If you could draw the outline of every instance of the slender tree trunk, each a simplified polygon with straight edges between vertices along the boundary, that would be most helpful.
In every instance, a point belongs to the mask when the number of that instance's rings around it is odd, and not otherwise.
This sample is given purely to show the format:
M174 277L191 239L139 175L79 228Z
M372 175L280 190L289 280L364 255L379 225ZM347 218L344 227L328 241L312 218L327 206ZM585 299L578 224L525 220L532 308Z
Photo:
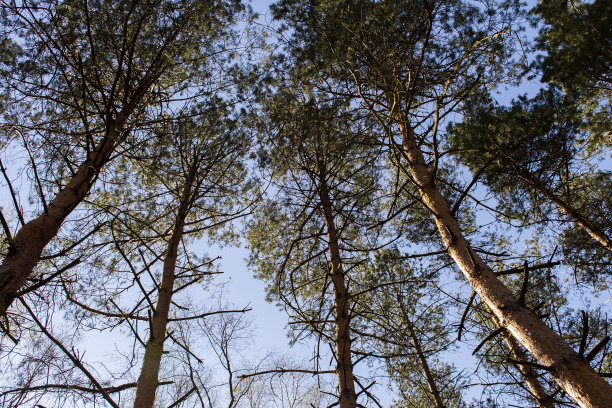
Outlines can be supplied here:
M597 241L606 249L612 252L612 239L605 234L603 230L581 214L574 206L562 199L541 182L528 173L514 166L517 171L519 177L542 194L552 202L564 213L589 234L593 239Z
M46 245L55 237L64 221L68 216L88 194L102 168L108 160L121 133L125 120L110 124L106 135L99 145L92 153L89 158L82 163L69 181L48 204L46 210L39 216L25 224L18 232L13 239L13 244L9 249L8 254L0 266L0 316L4 315L14 299L19 289L23 286L37 264Z
M529 391L536 400L538 404L541 408L555 408L555 407L549 395L539 381L536 371L531 367L527 365L517 365L517 369L521 372ZM516 342L514 338L505 330L502 334L503 340L516 360L521 361L528 361L528 357ZM499 323L495 317L493 317L496 326L500 327Z
M545 390L539 380L537 374L533 368L527 365L517 365L518 370L520 371L530 392L541 408L554 408L555 406L552 402L550 397ZM506 333L503 336L504 341L509 348L511 352L518 361L528 361L528 357L510 334Z
M443 243L471 286L499 320L500 324L507 329L531 354L541 365L545 366L557 383L583 408L599 408L612 406L612 387L599 375L555 332L547 326L531 311L517 300L510 291L497 277L491 268L474 251L464 236L455 217L451 212L448 204L436 187L434 178L427 168L423 154L417 144L412 129L400 123L403 139L403 154L408 164L409 172L420 192L423 204L432 212Z
M436 408L446 408L446 407L442 399L434 377L431 372L427 359L421 347L421 344L412 324L408 317L408 316L400 297L400 307L404 321L408 329L411 340L416 351L419 362L428 385L429 391L433 398Z
M151 331L145 350L143 363L137 385L134 408L152 408L154 404L163 349L168 321L170 307L174 291L175 273L178 254L178 248L183 235L185 220L190 205L192 184L196 173L194 164L191 170L189 178L184 189L172 234L167 244L166 253L164 258L162 280L158 294L157 304L150 322Z
M350 329L350 319L348 311L348 293L345 280L345 274L342 265L338 241L338 237L332 211L332 206L324 173L321 176L320 197L327 229L329 252L331 260L332 281L334 288L335 313L336 317L336 347L338 387L340 396L339 403L339 408L356 408L356 395L353 374Z

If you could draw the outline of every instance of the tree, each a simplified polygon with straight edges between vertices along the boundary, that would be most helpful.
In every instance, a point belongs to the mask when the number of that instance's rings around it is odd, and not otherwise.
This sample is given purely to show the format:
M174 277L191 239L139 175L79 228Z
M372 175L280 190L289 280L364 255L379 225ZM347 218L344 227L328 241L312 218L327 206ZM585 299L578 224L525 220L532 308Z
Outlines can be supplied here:
M580 113L583 119L582 128L590 132L590 136L586 144L591 151L610 147L610 100L612 96L612 69L611 46L612 30L608 22L612 14L612 7L609 2L598 0L592 2L548 0L540 2L532 11L542 24L537 40L538 49L546 54L540 55L536 63L536 75L542 74L542 81L562 89L580 108Z
M326 389L332 385L319 376L313 375L307 363L300 363L287 356L280 356L272 354L267 356L257 367L257 372L244 374L240 376L247 391L245 395L239 404L237 408L319 408L326 407L333 403L332 399Z
M161 219L170 223L162 239L166 246L163 254L152 254L163 262L161 281L152 292L142 294L148 299L157 291L156 306L150 305L150 330L136 392L134 407L152 407L159 381L158 377L173 297L176 292L186 289L190 285L203 280L207 273L206 269L200 270L203 265L192 265L186 249L180 250L180 245L184 247L192 235L200 235L205 230L211 236L229 221L241 215L242 209L234 208L243 192L245 172L241 160L249 146L242 133L237 130L236 123L228 118L228 112L221 101L210 101L205 105L198 105L190 115L192 119L161 130L163 134L156 138L157 142L152 148L153 152L130 154L155 160L155 163L147 162L142 165L143 178L140 183L149 188L148 194L153 198L147 201L159 200L164 206ZM177 270L181 252L186 265ZM153 268L156 262L152 260L143 269ZM154 231L159 229L154 225L150 228ZM138 214L129 214L134 218L138 218ZM126 262L131 254L125 254ZM174 219L168 220L171 213Z
M551 374L567 393L582 406L600 406L610 403L610 386L556 333L542 322L532 311L522 304L496 276L491 267L475 252L459 225L454 209L441 193L438 183L443 182L438 173L439 163L445 152L440 151L443 134L440 127L445 117L453 112L479 87L492 86L501 79L500 74L507 66L507 54L512 51L504 41L505 34L513 31L512 19L517 13L509 3L502 3L499 7L482 10L463 4L444 2L361 2L359 7L349 8L327 2L298 6L298 2L282 1L276 8L276 16L285 20L295 32L291 49L297 62L314 73L327 79L332 93L354 96L369 114L378 119L384 136L396 150L397 164L412 181L419 193L421 203L431 212L443 243L470 285L500 322Z
M248 239L252 254L250 260L259 277L267 281L270 299L281 301L292 318L293 331L299 333L304 331L332 344L338 382L338 401L340 407L358 407L353 357L351 326L354 318L353 270L367 257L368 248L376 245L376 231L368 232L367 228L376 217L378 168L378 155L353 143L352 139L357 131L367 131L357 123L352 126L350 114L341 103L325 100L325 96L301 88L298 76L277 87L277 94L265 105L261 135L262 143L260 160L269 175L275 194L259 210L249 228Z
M597 164L609 146L610 74L609 7L605 1L542 1L529 18L519 1L415 0L278 0L271 10L281 28L260 65L244 71L237 49L250 37L236 35L234 20L245 9L240 2L140 1L0 0L0 151L3 191L0 213L0 311L2 316L0 403L11 406L49 405L224 406L231 408L271 406L382 406L375 394L375 374L384 372L398 408L497 406L503 398L520 405L593 407L611 405L609 316L597 304L611 264L610 174ZM247 371L240 350L247 329L241 313L220 300L210 307L209 283L219 271L202 249L204 238L221 246L242 240L231 221L254 209L244 231L250 250L249 267L266 282L268 298L289 313L291 342L313 341L312 368L268 357ZM542 21L537 47L544 52L530 68L548 84L536 97L521 97L504 107L495 102L495 92L527 75L521 24ZM125 339L111 358L95 359L81 347L89 335L109 336ZM470 349L479 360L475 373L457 369L456 355ZM260 206L254 207L250 165L267 184ZM583 310L572 310L584 279L594 284ZM462 390L481 385L486 402L466 404ZM562 277L573 267L576 282Z
M479 172L482 182L494 191L502 212L525 223L544 223L550 226L555 222L573 223L583 231L574 232L574 228L565 226L566 232L561 237L567 263L576 265L576 270L585 272L589 279L597 283L599 276L606 274L610 261L612 222L609 216L610 204L609 200L610 174L597 169L583 142L585 133L580 130L582 121L576 108L567 102L567 98L552 90L542 92L532 100L522 97L507 108L492 103L481 105L473 104L465 114L463 122L450 128L450 144L462 161L474 172ZM581 242L578 237L586 238Z
M158 388L168 389L171 383L176 395L169 391L162 391L162 401L179 402L195 398L207 384L191 375L185 382L183 371L192 370L191 358L203 364L196 342L188 342L184 336L190 324L222 313L244 313L245 309L232 310L214 309L200 312L202 305L194 303L186 294L196 286L205 286L215 272L214 262L190 244L205 234L217 243L232 241L233 235L228 225L241 214L249 204L251 184L245 181L246 172L242 160L250 146L227 102L214 99L193 107L185 119L169 123L151 129L156 135L153 142L133 149L122 158L116 160L113 167L116 177L124 181L111 190L107 184L107 198L88 205L104 209L104 214L112 216L109 228L98 233L98 240L112 242L113 247L104 250L105 264L84 262L85 266L95 270L95 276L85 279L59 277L63 293L50 295L44 305L52 314L54 309L48 300L66 297L64 308L70 320L74 319L74 331L77 338L89 329L104 332L122 327L133 339L134 349L121 378L129 378L129 370L139 362L143 363L138 381L116 386L100 381L104 386L81 385L77 380L68 380L62 388L60 380L54 387L31 386L21 380L20 387L9 388L5 394L32 398L58 391L77 399L103 394L114 407L121 403L106 395L135 388L135 405L152 407ZM75 371L69 362L59 374L56 362L46 361L38 364L51 378ZM52 318L47 318L47 323L39 324L39 330L50 337ZM211 347L226 347L232 334L228 339L211 340ZM88 367L73 347L76 367ZM189 355L185 364L172 364L184 351ZM20 329L37 336L25 321ZM137 357L139 344L145 349L142 362ZM55 343L71 358L70 347ZM35 384L40 382L40 372L28 380ZM163 369L162 354L171 354L165 359L167 367ZM178 378L162 378L170 372ZM27 308L32 319L36 319L36 314ZM211 326L208 331L212 337L215 329ZM233 368L228 366L227 370L232 376ZM227 386L232 392L234 383Z
M356 309L360 311L362 325L358 325L361 341L380 358L384 358L391 379L398 390L399 397L393 405L398 408L419 407L432 407L439 408L464 406L461 394L462 376L450 362L445 362L442 353L452 351L453 345L450 337L452 329L444 315L451 307L449 299L440 295L437 289L438 273L435 263L422 258L407 260L403 258L397 249L385 249L376 253L372 262L364 271L360 281L363 285Z
M16 70L3 72L3 79L11 97L11 104L7 103L3 127L7 134L19 133L30 158L34 181L42 212L26 223L20 207L14 206L21 225L14 237L7 223L2 223L9 250L0 267L0 314L4 315L20 289L32 273L45 248L56 235L65 220L90 192L105 165L125 149L140 142L148 124L160 120L159 109L177 99L193 98L199 93L199 86L209 73L209 64L231 34L230 25L233 17L242 7L239 2L182 2L168 1L158 4L125 1L86 3L68 0L61 2L3 2L3 38L14 39L14 44L18 44Z
M610 126L609 115L610 86L609 71L610 30L605 22L610 14L610 7L602 2L593 3L546 1L534 8L533 13L540 18L543 24L537 39L538 48L547 55L540 55L534 68L548 87L533 98L521 97L509 107L498 106L488 98L473 103L466 109L464 121L451 130L451 142L462 161L475 171L481 168L486 184L496 192L503 206L511 210L510 214L527 222L555 222L555 216L548 207L554 204L560 216L571 221L580 229L568 226L560 237L567 263L575 268L577 277L584 277L597 285L606 285L599 277L609 269L610 251L609 189L610 173L599 170L595 162L607 144L606 140ZM488 158L483 161L475 157L476 149Z

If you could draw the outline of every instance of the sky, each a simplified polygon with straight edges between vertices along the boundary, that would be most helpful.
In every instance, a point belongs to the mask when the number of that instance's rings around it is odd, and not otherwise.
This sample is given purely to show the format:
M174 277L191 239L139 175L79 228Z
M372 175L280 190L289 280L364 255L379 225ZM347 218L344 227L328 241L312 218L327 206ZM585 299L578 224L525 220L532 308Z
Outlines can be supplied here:
M238 308L248 307L252 310L247 313L247 318L251 322L252 336L248 350L244 350L244 354L256 359L266 357L271 353L290 356L292 360L307 362L312 354L313 344L307 342L290 346L287 331L288 318L286 313L278 306L265 301L265 295L264 282L254 278L246 263L246 259L249 254L247 248L243 247L227 246L222 248L210 247L206 250L210 256L220 256L219 266L224 275L217 278L216 283L223 283L223 297ZM459 368L473 369L476 361L471 355L471 350L468 345L464 344L448 354ZM272 1L262 1L256 0L251 3L253 11L260 14L260 19L262 23L270 21L268 8ZM521 88L508 93L500 94L500 103L507 103L511 98L520 93L534 93L538 83L523 84ZM376 394L383 406L388 406L392 400L392 393L387 389L387 385L379 379L379 385ZM466 400L480 397L481 389L475 388L466 394ZM368 370L365 364L361 364L356 370L358 374L368 376Z
M225 274L217 278L217 282L223 283L224 298L238 308L247 307L252 309L247 315L252 324L253 335L248 348L244 353L252 355L255 359L265 357L270 353L285 354L291 356L295 360L308 360L311 354L312 344L297 344L290 348L287 333L287 327L288 319L287 314L277 306L265 301L264 283L254 278L246 265L246 260L249 252L243 247L237 247L227 246L223 248L212 247L204 248L209 256L222 256L219 262L220 268ZM86 356L93 360L99 358L103 360L108 356L116 352L116 344L120 344L124 341L120 333L112 333L102 339L94 333L82 348L87 350ZM474 360L470 357L463 357L469 355L469 350L465 347L456 351L457 356L456 363L460 366L471 366ZM270 1L256 1L251 2L254 11L261 14L265 22ZM385 390L383 383L377 393L384 407L391 401L391 394ZM538 84L534 83L525 85L520 89L519 93L525 92L533 94ZM510 98L510 93L503 95L503 102L507 102ZM478 397L479 392L477 390L469 394L470 397Z

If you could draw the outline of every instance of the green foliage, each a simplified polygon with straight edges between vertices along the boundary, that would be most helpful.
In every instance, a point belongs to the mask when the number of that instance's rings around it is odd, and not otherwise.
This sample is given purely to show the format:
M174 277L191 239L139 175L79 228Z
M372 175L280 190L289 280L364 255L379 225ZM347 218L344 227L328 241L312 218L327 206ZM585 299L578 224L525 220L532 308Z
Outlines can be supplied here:
M540 48L546 51L547 55L541 57L540 62L544 81L561 84L568 89L582 88L597 91L597 87L610 89L612 64L611 49L612 29L610 24L612 17L612 6L608 1L600 0L590 2L559 0L547 0L542 2L532 11L543 20L544 26L540 31L538 42Z
M532 99L521 97L509 107L498 106L491 102L473 105L467 108L463 122L449 127L449 143L451 148L473 173L482 171L481 181L494 191L501 211L510 217L518 219L525 223L537 222L552 225L553 219L564 222L558 227L562 241L567 263L575 268L578 277L584 277L591 282L597 282L606 275L610 264L610 254L576 225L567 224L577 220L572 211L587 219L608 236L612 233L612 220L610 216L610 173L596 168L585 146L585 133L580 130L583 121L576 106L568 101L567 97L554 90L545 90Z
M280 25L276 54L242 71L236 50L247 42L236 33L236 19L246 8L238 1L35 0L3 3L0 18L0 149L32 150L30 177L36 163L43 190L50 196L66 184L80 164L89 159L109 134L118 131L96 185L79 214L68 220L71 230L50 243L35 279L42 279L77 258L82 264L59 274L54 284L32 292L40 313L62 307L78 338L87 330L120 329L134 339L133 355L122 359L127 371L110 376L127 379L151 311L170 234L180 220L185 219L178 260L168 343L178 396L204 386L194 381L195 343L170 337L191 332L187 320L206 296L182 290L195 283L207 283L217 268L200 247L205 236L215 245L236 244L241 237L230 222L252 207L245 230L251 272L266 283L266 298L288 311L293 341L309 338L332 345L337 339L330 255L330 229L336 230L348 301L352 358L386 370L398 408L436 406L430 382L435 383L445 407L493 408L504 404L489 399L468 405L463 399L471 374L452 365L456 354L469 346L453 340L464 303L456 290L460 281L438 236L438 223L412 178L404 144L412 132L434 179L432 184L444 196L475 251L492 267L503 269L541 262L561 252L579 284L587 280L598 291L606 289L612 255L588 234L569 211L560 210L559 201L612 236L612 178L597 163L610 143L611 2L543 1L532 11L543 23L536 45L545 53L534 64L549 87L532 98L522 97L503 107L487 96L501 83L513 82L523 62L515 60L525 14L519 1L415 0L280 0L272 6L272 16ZM523 302L578 349L587 352L609 335L609 316L593 307L581 321L572 309L574 282L562 282L562 268L534 270L524 287L522 274L503 275L502 280ZM478 371L487 393L533 403L519 370L506 360L513 355L501 335L489 340L477 355L485 362ZM319 386L302 380L306 374L263 383L242 383L232 391L251 393L240 404L274 404L275 387L292 393L291 404L322 404ZM476 299L462 325L467 341L481 341L499 325L485 305ZM230 371L229 340L243 331L240 320L228 319L218 334L206 320L192 336L226 344L218 352ZM45 345L40 355L51 379L73 370L68 359L55 369L51 349ZM26 354L18 381L40 384L34 353ZM572 404L548 378L537 377L544 389L565 405ZM34 349L42 344L17 311L14 318ZM600 352L593 361L597 370L611 371L610 356ZM252 206L256 191L266 185L257 206ZM295 379L296 389L280 380ZM462 121L445 128L450 119Z
M321 189L327 188L331 202L333 215L337 230L344 268L348 271L364 257L369 248L376 245L376 230L367 230L378 219L377 206L380 172L378 155L354 142L359 126L351 122L351 113L347 109L292 89L282 88L271 98L269 94L264 107L265 121L259 122L260 147L258 160L263 172L269 176L271 194L256 212L253 220L249 222L247 239L251 250L250 264L258 277L266 281L269 299L281 302L288 308L290 315L306 323L311 320L317 331L324 331L330 321L326 318L333 301L330 296L328 232L322 206Z
M489 102L467 106L463 122L449 127L449 143L452 150L456 152L473 173L483 170L481 179L508 199L502 199L513 215L528 216L529 212L523 206L528 204L523 180L521 185L521 173L531 175L539 182L552 187L568 180L567 169L575 167L563 159L570 160L575 158L580 150L577 141L580 136L578 128L579 121L573 108L563 103L562 96L553 91L542 92L532 100L522 97L512 103L511 107L502 107Z
M398 394L393 406L399 408L436 406L425 372L429 371L445 406L456 408L464 407L462 396L462 374L445 357L454 351L452 328L445 317L452 304L438 293L435 262L406 260L397 249L389 248L375 252L373 259L355 272L360 295L356 297L358 316L354 323L361 335L360 342L363 350L376 350L377 357L385 357L387 371Z
M542 80L563 89L571 98L577 100L581 107L581 114L584 118L584 128L592 132L588 142L591 150L610 147L612 81L612 4L605 0L597 0L592 2L557 0L547 0L541 2L533 11L544 23L537 40L539 48L547 53L537 61L542 73Z
M412 126L429 133L435 126L432 122L444 116L444 107L451 107L478 83L498 80L499 76L512 69L508 63L511 39L507 34L512 20L520 18L519 6L512 1L493 4L482 9L468 2L456 1L440 1L426 2L413 0L344 2L330 1L313 2L288 0L277 2L272 8L274 16L291 28L292 35L287 45L287 51L297 69L308 77L322 77L332 93L336 92L344 97L350 96L373 114L373 118L386 125L388 121L397 120L397 115L408 115ZM437 117L431 104L437 104L440 109ZM388 135L384 130L379 136L383 138Z
M227 2L169 1L153 3L118 0L84 2L68 0L64 1L31 1L3 6L1 37L14 43L16 57L11 69L1 70L2 82L11 100L5 106L3 126L8 130L3 137L15 138L15 129L23 134L33 152L46 192L65 184L80 163L88 157L112 131L119 131L121 136L111 142L126 148L131 144L139 143L148 129L148 123L166 119L160 112L165 107L182 103L198 94L206 83L211 81L213 65L224 63L229 54L223 51L235 40L232 25L235 15L244 8L238 1Z

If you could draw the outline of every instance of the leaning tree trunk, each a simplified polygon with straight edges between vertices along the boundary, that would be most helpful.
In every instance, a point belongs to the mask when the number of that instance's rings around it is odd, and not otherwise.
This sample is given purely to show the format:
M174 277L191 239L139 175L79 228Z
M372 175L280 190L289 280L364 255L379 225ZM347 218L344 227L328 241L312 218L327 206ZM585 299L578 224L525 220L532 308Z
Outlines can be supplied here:
M410 338L415 349L418 360L428 385L429 392L434 400L435 408L446 408L442 398L434 376L431 371L425 354L422 349L420 341L412 323L410 320L404 304L400 296L397 301L400 303L400 308L403 320L408 330Z
M180 206L177 211L177 215L172 234L167 244L166 253L164 258L162 279L158 294L157 304L150 322L151 330L149 336L149 340L146 345L143 363L137 385L134 408L152 408L154 404L163 349L163 345L165 340L171 302L174 291L175 273L179 247L184 231L185 219L189 210L193 181L195 177L197 166L193 165L189 178L184 188Z
M39 261L44 249L57 234L62 224L70 214L87 196L101 170L106 164L117 146L126 134L125 126L130 116L134 114L139 108L149 91L150 86L157 81L165 69L165 59L158 59L156 65L151 66L147 75L133 89L131 96L120 112L113 118L106 118L105 129L105 135L96 148L88 154L87 158L79 167L68 183L56 195L48 205L43 213L23 226L16 235L6 257L0 266L0 316L4 315L20 289L25 283ZM170 37L168 45L174 40ZM178 33L173 33L174 38Z
M332 211L332 206L324 174L321 174L320 198L327 228L329 254L331 259L332 280L334 288L334 293L336 324L336 355L337 363L336 372L338 380L339 408L356 408L356 395L354 383L350 331L350 320L348 308L349 304L348 293L345 280L345 273L342 266L337 232Z
M568 216L594 239L600 243L605 249L612 252L612 241L601 228L584 216L576 208L566 201L561 198L541 182L530 174L514 166L515 169L519 177L524 181L542 194L557 206L561 212L565 213Z
M511 292L497 277L491 268L478 256L464 236L447 202L436 187L434 178L428 169L422 152L418 146L412 129L402 124L400 128L403 136L402 154L408 164L408 170L421 195L422 202L432 213L443 242L450 255L459 267L473 289L499 320L500 324L510 332L552 376L568 395L583 408L600 408L612 406L612 387L555 332L545 324L528 308L519 302Z
M539 380L536 371L528 365L523 365L517 364L517 368L521 373L525 381L525 383L531 394L541 408L554 408L555 406L550 395L546 391ZM528 361L528 357L508 331L504 330L501 334L504 342L514 357L518 361ZM495 317L493 317L494 322L497 327L501 327L501 326Z
M81 164L68 183L56 195L49 203L43 213L23 226L14 237L6 257L0 266L0 316L5 315L19 290L25 283L39 261L45 247L57 234L64 221L77 206L88 194L102 168L107 162L115 147L126 119L121 119L112 123L108 127L107 133L96 149L91 153L90 157Z

